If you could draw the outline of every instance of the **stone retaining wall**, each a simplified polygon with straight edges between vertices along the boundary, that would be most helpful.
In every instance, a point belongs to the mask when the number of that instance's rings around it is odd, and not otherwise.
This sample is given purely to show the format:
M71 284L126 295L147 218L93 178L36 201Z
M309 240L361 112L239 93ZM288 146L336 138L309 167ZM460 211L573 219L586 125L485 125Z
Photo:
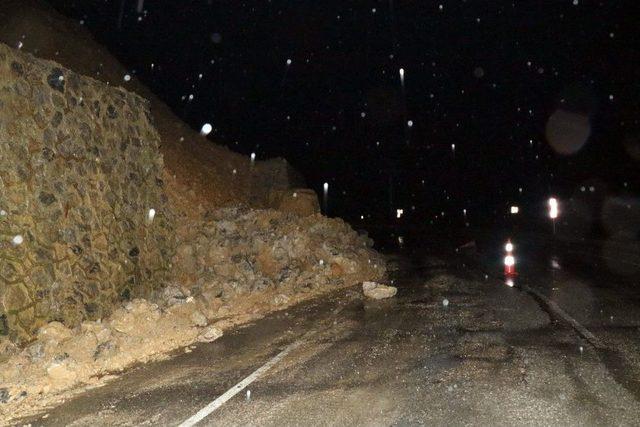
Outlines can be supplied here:
M27 340L45 321L60 320L71 327L86 318L95 319L104 317L118 300L146 295L153 287L162 285L172 254L173 225L167 209L162 180L162 159L158 151L159 137L152 125L147 102L138 96L74 73L53 62L40 60L0 44L0 334L8 334L15 340Z

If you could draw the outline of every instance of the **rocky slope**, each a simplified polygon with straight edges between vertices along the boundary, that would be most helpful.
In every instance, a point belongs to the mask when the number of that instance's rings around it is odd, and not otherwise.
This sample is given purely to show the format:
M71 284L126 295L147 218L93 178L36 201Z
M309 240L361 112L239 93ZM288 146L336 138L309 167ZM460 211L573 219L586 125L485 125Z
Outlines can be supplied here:
M269 207L269 192L304 185L301 176L282 159L256 163L252 166L249 159L212 142L201 136L178 118L170 108L134 77L125 82L124 76L129 73L123 65L93 39L92 35L80 24L61 15L42 0L0 0L0 41L41 58L53 60L78 73L134 92L149 100L154 123L161 138L161 151L164 157L166 190L175 209L184 215L195 216L209 210L241 202L256 207Z

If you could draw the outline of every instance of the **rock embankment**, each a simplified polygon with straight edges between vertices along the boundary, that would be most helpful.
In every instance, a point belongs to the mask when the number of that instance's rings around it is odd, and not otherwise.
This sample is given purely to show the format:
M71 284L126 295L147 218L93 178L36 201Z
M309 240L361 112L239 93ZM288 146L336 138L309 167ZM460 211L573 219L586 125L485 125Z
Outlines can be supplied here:
M137 95L78 74L53 62L39 59L0 44L0 335L8 335L17 341L28 341L44 323L55 319L73 326L87 319L96 319L109 315L113 306L121 300L145 296L166 281L174 245L172 216L163 187L163 161L159 149L159 137L150 120L148 103Z

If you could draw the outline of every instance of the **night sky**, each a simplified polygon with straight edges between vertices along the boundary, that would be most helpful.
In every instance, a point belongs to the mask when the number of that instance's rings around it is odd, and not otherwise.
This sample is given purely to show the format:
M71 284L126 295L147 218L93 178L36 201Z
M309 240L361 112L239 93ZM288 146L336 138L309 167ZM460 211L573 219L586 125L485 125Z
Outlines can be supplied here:
M304 174L309 186L321 193L323 181L329 183L330 213L351 219L363 216L386 220L402 207L409 220L420 222L436 221L443 211L449 221L462 221L463 208L473 221L488 221L505 213L511 203L532 210L552 193L564 197L637 195L640 182L640 66L635 2L570 0L505 2L400 0L368 1L333 1L93 0L49 0L59 11L81 22L136 75L198 131L205 122L214 125L210 138L246 155L256 152L258 159L282 155Z

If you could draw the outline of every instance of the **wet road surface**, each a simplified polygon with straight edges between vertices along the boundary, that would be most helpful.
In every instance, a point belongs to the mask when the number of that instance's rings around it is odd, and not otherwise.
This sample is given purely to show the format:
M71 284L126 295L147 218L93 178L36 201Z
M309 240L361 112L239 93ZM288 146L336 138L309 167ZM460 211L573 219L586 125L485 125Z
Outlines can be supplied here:
M591 261L584 267L585 255L576 256L565 248L522 238L515 242L519 273L513 289L499 279L502 243L482 243L480 253L433 257L417 251L394 257L394 283L400 290L392 300L372 301L363 299L359 288L335 293L328 299L307 303L261 320L209 344L197 344L190 353L180 353L172 359L139 367L101 388L87 392L45 413L24 421L36 425L179 425L294 343L296 347L260 377L201 421L198 425L541 425L637 425L640 418L640 306L633 276L617 276ZM556 316L544 303L521 289L521 285L531 287L558 305L605 344L605 349L596 349L571 326Z

